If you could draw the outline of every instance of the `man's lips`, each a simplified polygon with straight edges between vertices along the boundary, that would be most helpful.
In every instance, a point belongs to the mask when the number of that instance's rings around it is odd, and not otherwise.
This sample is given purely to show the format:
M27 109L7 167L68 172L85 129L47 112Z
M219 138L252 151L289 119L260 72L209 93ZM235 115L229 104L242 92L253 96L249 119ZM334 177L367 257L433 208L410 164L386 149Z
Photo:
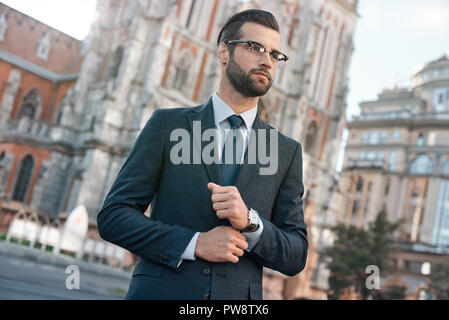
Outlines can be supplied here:
M271 80L271 78L268 74L261 72L254 72L254 74L266 77L268 80Z

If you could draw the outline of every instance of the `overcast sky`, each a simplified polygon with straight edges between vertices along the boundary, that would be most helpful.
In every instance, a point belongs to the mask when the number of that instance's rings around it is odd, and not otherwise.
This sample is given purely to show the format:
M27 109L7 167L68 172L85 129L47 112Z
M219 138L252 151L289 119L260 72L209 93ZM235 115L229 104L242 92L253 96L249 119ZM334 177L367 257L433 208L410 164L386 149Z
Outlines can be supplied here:
M387 87L410 85L410 78L418 66L437 59L449 51L449 0L360 0L358 12L360 16L356 29L354 40L355 51L352 60L349 74L350 80L349 85L350 89L347 114L351 115L359 113L358 103L361 101L375 99L382 90Z
M1 2L36 19L69 35L79 40L83 40L88 33L91 24L95 17L96 0L0 0Z

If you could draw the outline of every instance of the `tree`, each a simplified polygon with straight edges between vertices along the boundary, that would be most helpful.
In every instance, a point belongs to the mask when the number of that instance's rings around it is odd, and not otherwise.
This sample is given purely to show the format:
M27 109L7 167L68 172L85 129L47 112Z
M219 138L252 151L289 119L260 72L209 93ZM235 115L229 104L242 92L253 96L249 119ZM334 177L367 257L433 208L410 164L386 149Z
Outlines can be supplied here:
M430 274L429 291L439 300L449 300L449 257L446 257L445 261L438 263L432 264L431 272Z
M325 258L327 266L331 273L329 280L329 299L338 299L343 289L353 287L353 285L362 298L366 299L370 296L372 292L366 288L366 279L370 275L366 273L366 266L374 265L378 267L380 272L389 268L387 259L389 254L395 247L396 241L394 237L394 233L398 228L401 222L390 223L387 218L387 214L385 208L379 212L374 222L368 224L368 229L357 228L353 226L347 227L341 223L332 229L336 237L333 246L320 251Z

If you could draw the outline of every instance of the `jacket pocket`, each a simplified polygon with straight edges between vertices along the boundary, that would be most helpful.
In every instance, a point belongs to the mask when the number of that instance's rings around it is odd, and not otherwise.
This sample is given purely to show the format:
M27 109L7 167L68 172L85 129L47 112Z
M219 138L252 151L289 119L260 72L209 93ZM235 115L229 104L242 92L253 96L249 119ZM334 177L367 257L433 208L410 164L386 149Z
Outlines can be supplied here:
M263 298L262 283L254 282L250 282L250 286L249 295L250 300L262 300Z
M134 277L139 275L143 275L152 277L157 278L161 278L165 272L167 268L165 266L154 263L140 258L136 264L133 273L132 277Z

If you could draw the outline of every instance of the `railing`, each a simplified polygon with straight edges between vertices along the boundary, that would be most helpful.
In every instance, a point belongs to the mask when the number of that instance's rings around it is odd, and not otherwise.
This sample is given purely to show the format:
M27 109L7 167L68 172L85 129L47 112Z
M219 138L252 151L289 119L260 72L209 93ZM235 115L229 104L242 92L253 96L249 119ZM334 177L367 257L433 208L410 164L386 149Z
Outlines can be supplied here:
M374 168L387 169L387 164L385 160L363 160L349 159L346 165L346 168Z
M90 139L94 134L94 130L81 130L65 126L58 125L50 122L31 119L25 117L17 119L11 119L8 121L6 129L1 134L6 137L17 136L49 143L52 142L72 145L84 141L83 139Z
M449 121L449 113L441 113L417 114L413 114L406 112L392 112L390 113L374 113L356 116L353 116L350 122L366 121L387 120L402 120L421 121L425 120L430 121Z
M63 223L59 218L53 219L46 216L44 217L39 216L34 212L30 212L20 209L15 215L9 226L5 241L9 243L15 243L18 245L25 245L32 249L57 255L65 254L63 255L71 256L75 259L82 259L90 263L100 261L114 268L123 269L123 264L126 254L126 250L111 243L101 240L85 237L80 250L76 252L67 252L61 245L63 241Z

